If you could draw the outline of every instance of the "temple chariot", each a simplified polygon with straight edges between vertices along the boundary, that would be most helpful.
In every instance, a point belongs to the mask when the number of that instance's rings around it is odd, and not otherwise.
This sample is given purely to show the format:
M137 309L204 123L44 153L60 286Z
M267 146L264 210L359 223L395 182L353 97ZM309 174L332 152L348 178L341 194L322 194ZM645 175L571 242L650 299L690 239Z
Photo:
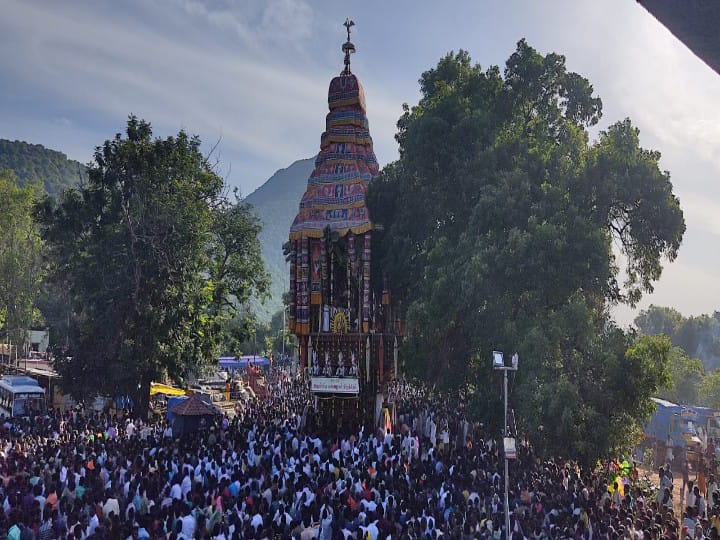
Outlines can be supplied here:
M388 402L384 391L387 383L398 377L398 352L402 330L402 321L398 310L393 308L389 288L381 269L372 266L374 226L366 204L366 194L369 184L379 172L369 128L363 86L350 69L350 55L356 51L350 40L351 21L346 21L348 38L342 47L345 57L344 70L330 81L325 132L321 135L320 150L289 234L290 284L289 329L298 337L301 368L309 378L317 427L332 431L355 430L359 424L376 427L392 415L392 404Z

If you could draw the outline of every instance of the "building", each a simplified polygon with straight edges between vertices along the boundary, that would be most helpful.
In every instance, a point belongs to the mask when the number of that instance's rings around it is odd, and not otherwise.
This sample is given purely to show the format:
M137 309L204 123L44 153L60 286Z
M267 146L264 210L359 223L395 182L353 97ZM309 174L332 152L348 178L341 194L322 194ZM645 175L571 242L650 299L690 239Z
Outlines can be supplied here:
M383 405L383 390L385 383L397 376L398 335L399 319L393 315L388 288L383 282L381 269L372 268L372 242L374 226L366 204L366 195L369 184L379 171L369 130L363 86L350 69L350 55L356 51L350 40L351 21L346 21L348 38L341 48L345 54L345 66L341 74L331 80L328 95L329 112L326 118L326 131L321 135L320 150L289 234L290 284L289 329L298 337L301 367L309 375L317 422L327 429L346 427L356 428L358 423L370 424L376 422Z
M29 351L42 354L43 355L47 354L49 346L49 329L37 329L27 331L27 342L29 349Z
M48 353L49 345L49 329L35 329L27 331L25 342L18 345L8 342L4 343L0 343L0 363L5 364L17 363L20 360L46 358Z

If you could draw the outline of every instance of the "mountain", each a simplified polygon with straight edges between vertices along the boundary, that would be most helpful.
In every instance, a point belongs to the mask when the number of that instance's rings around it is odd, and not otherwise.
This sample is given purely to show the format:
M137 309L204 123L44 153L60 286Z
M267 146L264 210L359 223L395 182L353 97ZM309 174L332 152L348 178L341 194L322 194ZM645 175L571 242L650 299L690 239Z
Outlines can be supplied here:
M255 191L244 199L251 204L255 213L264 225L259 237L265 266L272 278L271 297L262 305L256 305L255 308L260 319L269 321L272 315L282 307L282 293L287 290L289 282L289 269L283 255L282 246L287 240L291 223L297 213L300 200L305 191L308 179L314 167L314 157L293 162L289 167L279 170Z
M41 145L18 141L0 139L0 169L13 169L21 185L33 182L38 182L44 185L45 191L49 194L57 197L64 188L78 184L86 175L86 167L77 161L68 159L66 155L61 152L48 149Z
M269 299L263 304L253 305L261 321L269 321L274 313L282 307L282 295L289 283L289 270L283 255L282 246L287 240L291 223L297 213L300 200L307 186L307 180L314 168L314 157L295 162L285 169L280 169L256 190L245 198L264 226L259 236L264 263L272 279ZM64 188L77 184L86 177L86 167L80 163L69 159L61 152L48 149L38 144L0 139L0 169L13 169L21 185L31 182L39 182L43 184L47 193L57 197Z

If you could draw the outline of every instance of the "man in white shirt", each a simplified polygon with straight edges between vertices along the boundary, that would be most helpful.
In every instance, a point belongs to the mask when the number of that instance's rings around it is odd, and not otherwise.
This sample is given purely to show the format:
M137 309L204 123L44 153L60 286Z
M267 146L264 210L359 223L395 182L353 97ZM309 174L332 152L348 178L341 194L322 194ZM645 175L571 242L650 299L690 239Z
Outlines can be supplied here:
M379 530L377 526L377 520L373 520L366 528L365 531L370 534L370 540L377 540L379 535Z
M179 538L186 540L191 540L193 539L197 523L195 518L190 511L190 508L186 506L184 510L184 515L181 519L182 526L181 531Z
M276 512L273 520L278 527L282 527L286 525L289 525L292 520L291 516L285 511L284 505L280 504L278 509Z
M108 498L103 506L103 514L105 517L109 517L110 513L114 513L115 516L120 517L120 513L119 502L115 495Z
M696 497L694 493L694 481L688 481L688 490L685 496L686 498L685 507L695 507Z
M170 491L170 498L176 500L182 500L182 491L179 483L177 481L172 484Z
M377 509L377 505L375 501L371 499L367 500L363 498L361 501L361 505L363 509L364 510L369 513L371 512L374 513Z
M85 535L85 537L91 536L94 534L95 530L99 525L98 511L94 510L91 518L88 525Z
M257 534L258 529L263 526L263 519L258 510L257 512L257 509L251 520L250 524L251 526L255 531Z
M192 489L192 480L191 476L194 473L186 473L182 480L181 489L183 500Z

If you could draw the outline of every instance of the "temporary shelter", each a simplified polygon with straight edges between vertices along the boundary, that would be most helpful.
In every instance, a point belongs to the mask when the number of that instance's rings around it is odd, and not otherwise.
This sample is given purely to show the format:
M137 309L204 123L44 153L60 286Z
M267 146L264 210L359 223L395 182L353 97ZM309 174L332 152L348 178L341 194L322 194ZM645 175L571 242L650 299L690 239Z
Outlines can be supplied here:
M193 395L173 406L169 411L172 415L171 424L173 436L179 436L205 429L211 425L214 417L217 413L215 409L210 405L206 403L197 395Z

